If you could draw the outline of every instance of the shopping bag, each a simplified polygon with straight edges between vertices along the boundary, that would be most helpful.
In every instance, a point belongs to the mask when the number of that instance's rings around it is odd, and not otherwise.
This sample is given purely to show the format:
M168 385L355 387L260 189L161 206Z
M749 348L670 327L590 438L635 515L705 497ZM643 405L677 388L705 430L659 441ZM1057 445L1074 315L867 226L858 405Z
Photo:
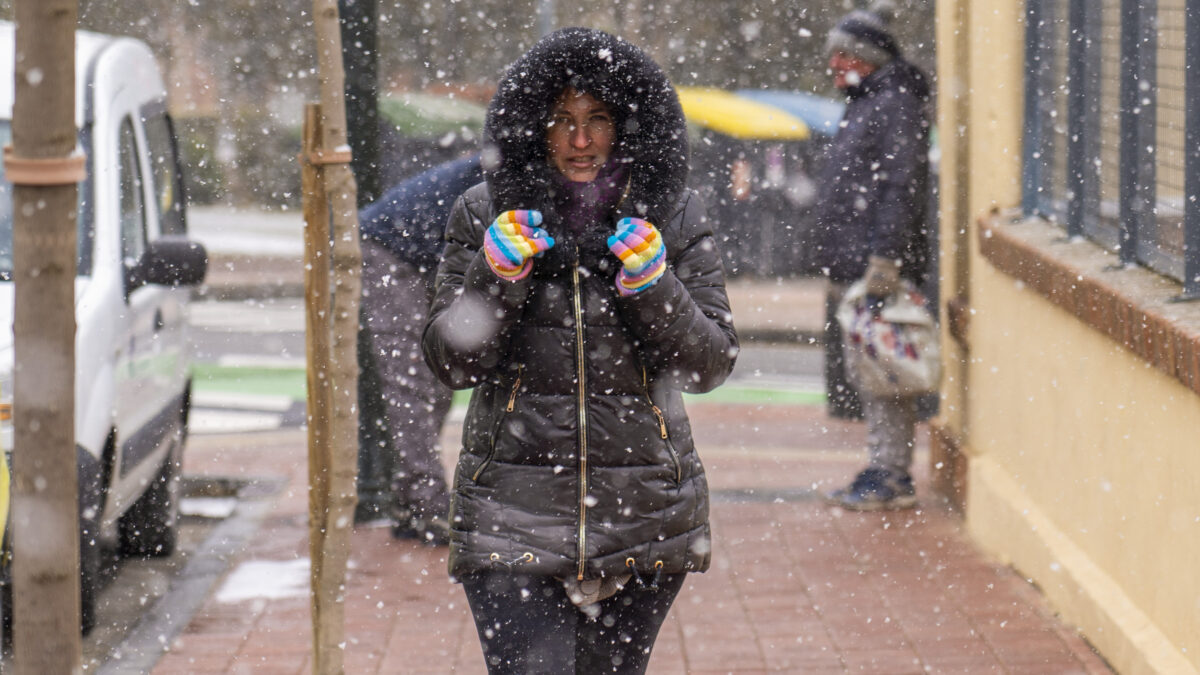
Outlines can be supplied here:
M936 391L940 383L941 366L937 324L926 307L924 297L911 282L902 279L902 288L884 300L882 308L871 308L867 300L865 281L859 281L851 285L844 296L836 314L843 333L843 347L848 378L859 391L877 396L912 396Z

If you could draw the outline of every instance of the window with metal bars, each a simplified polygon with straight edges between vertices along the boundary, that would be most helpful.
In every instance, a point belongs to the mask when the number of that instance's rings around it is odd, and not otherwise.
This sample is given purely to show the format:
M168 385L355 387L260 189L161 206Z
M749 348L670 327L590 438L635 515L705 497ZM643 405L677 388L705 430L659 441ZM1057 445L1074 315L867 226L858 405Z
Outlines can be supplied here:
M1023 153L1023 208L1027 215L1038 216L1060 223L1071 237L1084 237L1117 252L1123 264L1141 264L1184 283L1183 297L1200 298L1200 70L1185 65L1200 63L1200 0L1026 0L1025 139Z

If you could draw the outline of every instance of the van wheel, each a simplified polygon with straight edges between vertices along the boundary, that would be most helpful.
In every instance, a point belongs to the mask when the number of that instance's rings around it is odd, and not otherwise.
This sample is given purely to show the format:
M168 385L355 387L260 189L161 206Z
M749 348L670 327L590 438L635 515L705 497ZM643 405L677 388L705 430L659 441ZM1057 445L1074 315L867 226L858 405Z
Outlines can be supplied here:
M11 654L12 647L13 605L11 571L11 558L5 561L5 569L0 575L4 578L0 584L0 649ZM9 552L7 535L4 539L4 555L8 556Z
M99 532L101 495L97 485L92 481L84 481L80 485L79 547L81 631L86 634L96 625L96 610L99 592L102 584L103 548Z
M91 534L95 530L81 519L80 556L80 623L81 633L85 635L95 627L98 595L102 582L101 575L102 559L100 542ZM13 590L10 567L5 573L3 581L0 585L0 647L7 652L12 649L13 625Z
M105 551L111 552L111 543L106 546L102 539L100 528L105 499L105 490L103 486L104 472L100 462L81 446L77 446L79 529L79 548L81 628L84 634L90 631L96 623L98 596L104 581Z
M99 529L103 498L100 482L100 470L97 461L81 447L77 447L78 469L78 503L80 594L80 626L82 634L86 634L96 626L98 597L103 582L104 546L101 541ZM4 568L0 575L0 643L5 651L12 648L14 599L13 594L10 527L5 532L0 553L4 558Z
M100 589L102 560L100 544L91 534L87 525L81 519L80 560L80 623L81 633L85 635L95 627L98 594ZM5 572L3 581L0 585L0 647L7 652L12 649L13 625L13 590L10 569Z
M127 556L164 557L171 555L176 549L179 514L180 486L178 453L173 450L167 456L162 467L149 488L119 520L120 545L122 554Z
M98 597L101 584L101 568L102 562L101 545L97 537L88 532L86 528L81 528L80 555L80 590L81 630L84 635L90 632L96 623L96 610Z

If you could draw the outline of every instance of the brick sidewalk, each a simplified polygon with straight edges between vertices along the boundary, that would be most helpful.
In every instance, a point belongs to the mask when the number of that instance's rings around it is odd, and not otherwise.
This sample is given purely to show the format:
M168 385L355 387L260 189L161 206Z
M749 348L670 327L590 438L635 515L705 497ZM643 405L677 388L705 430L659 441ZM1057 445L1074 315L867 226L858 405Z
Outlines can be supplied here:
M714 558L709 573L691 575L662 631L650 665L650 673L1000 673L1109 673L1108 668L1071 629L1057 622L1036 590L1007 568L980 556L966 539L955 517L930 501L924 441L917 461L918 487L926 508L889 515L844 513L822 506L815 494L849 479L862 461L863 425L830 420L816 407L702 404L690 408L713 493ZM345 669L346 673L484 673L483 659L461 589L447 581L444 550L391 539L387 528L360 528L355 532L348 580ZM253 598L231 603L218 602L215 591L155 667L155 674L202 673L309 674L310 617L307 597ZM270 515L237 561L290 561L307 558L305 438L299 430L266 434L193 438L187 454L187 474L287 478ZM447 428L444 447L455 448L458 428Z

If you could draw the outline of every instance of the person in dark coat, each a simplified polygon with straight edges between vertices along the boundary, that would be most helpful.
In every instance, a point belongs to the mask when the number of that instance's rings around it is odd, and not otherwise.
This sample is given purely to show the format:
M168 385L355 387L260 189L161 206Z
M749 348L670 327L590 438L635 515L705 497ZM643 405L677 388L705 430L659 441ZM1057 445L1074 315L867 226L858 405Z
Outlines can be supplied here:
M478 154L439 165L398 184L360 212L363 265L362 325L363 367L359 394L378 399L363 401L363 409L380 415L377 421L371 413L364 414L364 424L379 427L361 434L358 488L360 511L381 512L393 520L393 536L442 545L448 543L448 489L438 450L440 432L450 406L452 392L435 377L423 360L420 343L432 293L434 273L443 247L444 228L454 200L483 177Z
M856 10L842 18L828 36L827 49L836 86L845 91L848 101L842 122L823 158L817 203L818 259L831 280L827 307L834 311L850 283L865 278L869 295L882 299L899 290L901 277L921 285L927 268L927 226L929 122L927 109L930 90L924 74L904 59L888 27L894 15L890 1L877 1L869 11ZM843 507L862 510L912 507L916 502L910 471L916 415L915 397L874 398L861 392L863 412L868 426L869 465L848 487L834 491L829 498ZM841 363L840 343L827 346L827 360ZM831 312L826 321L837 326Z
M491 673L644 672L657 633L687 573L707 570L711 556L707 485L680 393L708 391L723 383L733 367L738 347L713 228L697 196L685 189L689 161L685 121L675 91L661 70L639 47L599 30L569 27L546 36L507 70L488 109L484 138L485 183L470 189L454 206L424 342L426 359L443 382L456 389L473 387L452 494L449 572L464 586Z

